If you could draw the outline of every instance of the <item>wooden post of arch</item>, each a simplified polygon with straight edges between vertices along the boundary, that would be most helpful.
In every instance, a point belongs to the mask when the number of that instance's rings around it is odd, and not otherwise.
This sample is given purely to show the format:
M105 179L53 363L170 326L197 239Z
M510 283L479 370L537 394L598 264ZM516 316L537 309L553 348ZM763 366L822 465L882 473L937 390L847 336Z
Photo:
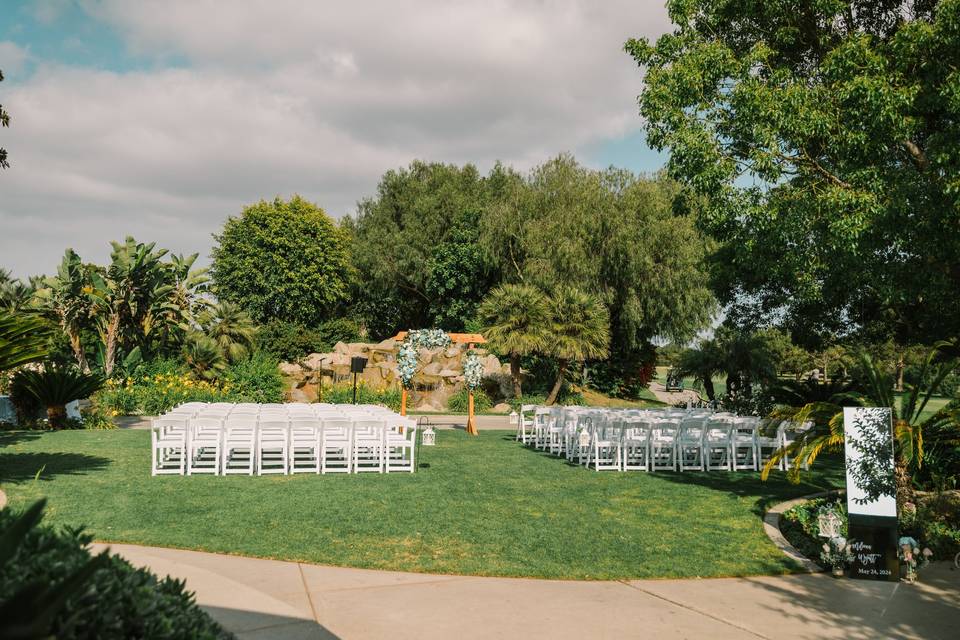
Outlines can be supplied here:
M473 389L468 385L468 419L466 427L466 430L469 435L478 436L478 431L476 425L474 411L474 396ZM474 343L468 343L468 353L474 349Z
M407 403L407 390L406 386L401 385L402 386L401 403L401 409L400 413L402 417L407 415L406 407Z

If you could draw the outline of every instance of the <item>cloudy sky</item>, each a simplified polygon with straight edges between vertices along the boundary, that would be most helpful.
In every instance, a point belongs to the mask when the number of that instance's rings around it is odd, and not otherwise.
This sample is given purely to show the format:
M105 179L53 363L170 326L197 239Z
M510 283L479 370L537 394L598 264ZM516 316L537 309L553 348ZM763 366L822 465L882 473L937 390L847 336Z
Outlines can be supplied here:
M635 101L642 75L621 47L628 37L663 33L669 25L661 0L369 1L344 2L260 1L7 0L0 9L0 102L11 115L11 128L0 130L0 145L8 150L12 167L0 174L0 266L19 276L53 271L67 245L88 261L106 261L109 240L131 235L181 253L209 253L212 237L226 218L257 199L301 193L336 217L352 213L358 200L373 193L380 174L416 159L475 164L485 171L498 159L524 169L566 150L592 166L620 165L639 171L655 171L665 159L645 146Z

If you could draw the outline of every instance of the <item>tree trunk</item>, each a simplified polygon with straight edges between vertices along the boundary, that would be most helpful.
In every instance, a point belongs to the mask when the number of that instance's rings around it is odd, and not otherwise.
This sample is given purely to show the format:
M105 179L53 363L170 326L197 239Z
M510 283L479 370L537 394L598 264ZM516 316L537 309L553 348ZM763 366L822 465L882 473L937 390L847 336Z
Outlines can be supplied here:
M89 373L90 371L81 342L79 333L65 329L65 332L68 336L71 348L81 370L85 373Z
M553 405L556 401L563 384L565 372L567 365L567 360L558 360L558 367L557 378L546 401L546 405Z
M104 372L107 378L111 376L113 371L116 354L117 341L119 337L119 329L120 319L119 314L114 314L111 318L105 335L104 368Z
M519 355L515 353L510 353L510 371L513 388L513 392L515 399L520 400L522 396L521 381L521 374L520 359Z
M907 465L899 457L895 465L896 502L899 514L903 512L904 504L908 502L913 502L913 488L911 475Z
M899 351L897 356L896 369L896 392L903 392L904 388L904 378L905 362L903 352Z
M715 388L712 380L712 376L708 376L703 379L704 390L707 396L710 401L715 401Z
M49 425L51 429L58 430L65 428L66 424L66 407L63 405L52 405L47 407L46 411Z

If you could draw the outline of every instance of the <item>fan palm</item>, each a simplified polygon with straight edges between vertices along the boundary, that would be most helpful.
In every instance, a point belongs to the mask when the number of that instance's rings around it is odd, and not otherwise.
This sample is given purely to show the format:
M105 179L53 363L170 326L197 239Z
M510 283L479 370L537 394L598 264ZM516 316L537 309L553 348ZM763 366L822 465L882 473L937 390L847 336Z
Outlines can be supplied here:
M47 353L47 345L51 332L49 325L41 318L6 312L0 312L0 371L8 371L25 364L38 361L45 357Z
M609 323L609 312L600 299L593 295L576 289L564 287L557 290L550 300L550 322L548 326L548 353L557 359L557 378L546 401L547 405L555 403L560 391L570 362L604 358L608 355L610 338Z
M250 316L237 305L229 302L220 302L211 306L210 309L201 314L200 322L205 334L216 342L225 358L232 362L239 360L248 355L254 344L256 336L256 326Z
M187 335L182 352L184 360L196 377L207 380L214 380L225 371L227 364L221 349L216 340L200 332L193 332Z
M12 385L16 384L20 388L46 410L49 426L54 429L62 429L66 424L66 405L72 401L89 397L101 388L105 381L101 376L82 372L74 367L57 367L48 365L41 371L23 369L18 372Z
M482 325L482 333L492 348L509 357L514 397L518 399L522 396L520 357L543 351L547 345L546 337L550 311L547 297L537 288L527 285L506 284L491 291L478 309L479 318Z
M709 400L715 401L716 395L713 379L725 371L723 355L715 340L703 340L697 347L685 350L680 355L676 370L678 377L691 377L702 387Z
M798 435L797 439L774 453L763 469L761 476L764 480L785 456L793 460L787 477L795 482L799 481L801 469L809 467L823 451L839 452L844 445L843 406L890 407L893 417L893 432L897 451L896 470L897 497L899 502L904 502L910 490L910 467L919 468L923 462L923 432L929 430L938 432L949 431L956 432L960 427L960 412L948 406L925 418L922 414L930 400L938 391L943 381L957 366L957 358L949 352L955 345L942 342L930 351L920 371L920 384L907 385L907 394L899 400L896 396L893 376L874 363L867 354L860 354L859 359L865 378L865 392L842 391L825 400L810 402L802 406L777 410L771 417L776 421L786 419L798 424L809 422L813 424L812 428Z

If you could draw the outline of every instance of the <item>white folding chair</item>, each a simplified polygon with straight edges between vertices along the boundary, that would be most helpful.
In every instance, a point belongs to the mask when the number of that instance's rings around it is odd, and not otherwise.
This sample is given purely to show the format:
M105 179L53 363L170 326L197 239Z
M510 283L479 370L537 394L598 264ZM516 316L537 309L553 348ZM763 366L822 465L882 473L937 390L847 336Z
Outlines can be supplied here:
M705 418L697 416L691 416L681 421L677 439L677 459L679 471L703 471L705 467L704 458L704 449L703 445Z
M704 452L707 470L732 470L732 459L731 426L729 420L723 417L711 417L707 423L704 436Z
M385 426L381 420L354 420L351 448L352 456L352 465L354 473L369 472L383 473L385 464L384 456L385 446Z
M733 471L746 470L756 471L758 467L757 448L757 431L759 424L759 419L750 417L739 417L734 420L731 431L731 441Z
M597 471L608 470L621 470L621 443L622 431L619 417L609 416L591 430L591 443L587 463L587 467Z
M401 418L388 423L386 435L385 469L387 473L395 471L414 473L415 468L415 449L417 425L415 419Z
M624 430L622 442L622 470L635 470L648 471L650 463L650 440L651 426L649 419L636 417L624 423Z
M186 469L187 453L188 417L165 416L151 421L151 475L172 474L184 475Z
M219 475L220 469L221 444L222 436L222 419L218 417L197 417L189 419L189 426L187 434L188 444L187 475L202 474L208 474Z
M302 417L298 416L291 416L290 421L289 460L289 473L320 473L320 421L312 415Z
M321 473L351 473L351 446L353 423L348 419L341 417L322 420L320 444L321 464Z
M288 467L289 435L288 421L279 419L271 419L265 420L261 417L258 423L257 434L256 463L258 475L271 474L288 474Z
M221 470L223 475L236 474L254 475L255 458L257 425L257 418L255 414L248 414L232 412L224 421L222 450Z
M680 420L675 418L665 418L657 421L651 432L650 440L651 458L651 471L675 471L677 459L677 437L680 426Z

